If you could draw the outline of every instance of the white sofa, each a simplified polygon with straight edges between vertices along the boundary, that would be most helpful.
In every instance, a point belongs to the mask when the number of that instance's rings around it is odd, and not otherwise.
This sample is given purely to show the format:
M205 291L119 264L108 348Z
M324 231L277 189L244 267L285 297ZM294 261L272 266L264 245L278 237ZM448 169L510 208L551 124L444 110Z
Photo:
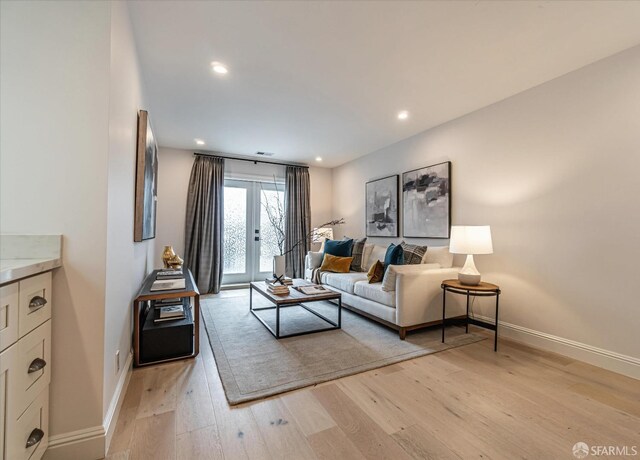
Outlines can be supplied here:
M384 275L389 278L384 284L385 290L382 282L369 284L366 272L332 273L323 271L319 277L322 284L342 294L342 304L347 308L399 331L400 339L404 340L407 331L438 324L442 322L442 293L441 284L443 280L456 278L460 268L453 266L453 255L449 253L448 247L429 247L421 264L394 266L389 267L390 272ZM386 247L377 245L365 245L362 267L368 268L377 260L383 261ZM447 296L447 318L461 316L466 313L466 307L462 305L458 296ZM322 253L309 252L306 257L305 278L311 280L313 269L319 268L322 261Z

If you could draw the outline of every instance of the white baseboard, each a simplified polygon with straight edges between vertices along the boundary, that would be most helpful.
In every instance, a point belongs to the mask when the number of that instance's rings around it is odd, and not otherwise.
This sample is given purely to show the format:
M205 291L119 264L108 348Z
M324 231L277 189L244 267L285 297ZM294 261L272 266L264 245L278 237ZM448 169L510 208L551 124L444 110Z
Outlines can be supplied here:
M500 321L499 328L499 336L506 337L531 346L560 354L640 380L640 359L557 336L534 330L517 325ZM475 314L477 319L495 324L495 319Z
M102 425L52 436L49 439L49 445L43 459L50 460L84 459L88 460L101 459L105 457L116 426L118 414L124 398L131 374L133 355L129 353L123 371L120 376L112 399Z
M133 354L131 351L128 355L123 371L120 376L113 396L104 420L103 425L106 434L105 451L105 456L108 449L115 430L120 409L122 405L130 379L132 371L133 358Z
M100 459L105 456L105 432L103 426L97 426L75 431L61 434L49 437L49 445L44 455L44 460L57 460L80 459L85 459L89 460Z

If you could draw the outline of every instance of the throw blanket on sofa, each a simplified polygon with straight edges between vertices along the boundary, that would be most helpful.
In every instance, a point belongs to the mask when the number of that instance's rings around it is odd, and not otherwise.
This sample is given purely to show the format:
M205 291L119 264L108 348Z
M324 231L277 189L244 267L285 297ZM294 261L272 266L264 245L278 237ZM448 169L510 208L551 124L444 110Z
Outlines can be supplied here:
M314 268L313 270L312 268L311 278L311 282L315 284L322 284L321 279L321 275L322 271L318 268Z

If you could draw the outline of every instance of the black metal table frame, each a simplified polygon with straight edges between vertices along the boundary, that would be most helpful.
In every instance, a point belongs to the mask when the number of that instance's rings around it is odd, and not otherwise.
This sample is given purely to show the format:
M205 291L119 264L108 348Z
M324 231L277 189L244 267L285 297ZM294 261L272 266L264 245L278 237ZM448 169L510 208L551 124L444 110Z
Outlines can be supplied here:
M470 285L470 289L459 289L447 286L443 284L441 287L443 290L443 304L442 311L443 315L442 326L442 343L445 343L445 326L448 321L445 314L446 308L446 293L450 292L467 296L466 297L466 310L465 333L468 333L469 324L471 324L495 331L494 344L494 352L497 352L498 328L498 317L500 289L493 291L474 291ZM489 322L478 320L474 318L469 318L470 296L477 297L496 297L495 312L495 324Z
M277 303L273 306L269 307L253 308L253 293L254 287L250 285L250 311L265 327L276 339L280 339L327 331L341 329L342 306L341 295L335 299L307 299L303 302L279 305ZM332 325L332 327L304 331L283 335L280 334L280 309L297 306L301 307L328 323ZM333 300L338 300L338 319L337 323L303 304L312 302L327 301L329 302ZM271 326L256 313L256 311L269 310L276 309L276 327L275 332ZM258 289L256 290L271 302L270 298Z

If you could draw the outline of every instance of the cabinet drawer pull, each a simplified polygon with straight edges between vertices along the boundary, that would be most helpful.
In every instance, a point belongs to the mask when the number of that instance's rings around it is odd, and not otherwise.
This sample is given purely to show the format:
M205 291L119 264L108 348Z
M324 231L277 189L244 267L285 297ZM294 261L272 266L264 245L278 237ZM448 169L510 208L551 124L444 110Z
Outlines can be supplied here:
M47 304L47 301L44 297L40 296L34 296L31 300L29 304L29 308L35 311L43 307Z
M33 360L29 366L28 370L28 374L36 372L42 369L47 365L46 361L40 358L37 358Z
M35 445L41 441L44 436L44 431L38 428L35 428L31 433L26 443L26 448L29 448Z

